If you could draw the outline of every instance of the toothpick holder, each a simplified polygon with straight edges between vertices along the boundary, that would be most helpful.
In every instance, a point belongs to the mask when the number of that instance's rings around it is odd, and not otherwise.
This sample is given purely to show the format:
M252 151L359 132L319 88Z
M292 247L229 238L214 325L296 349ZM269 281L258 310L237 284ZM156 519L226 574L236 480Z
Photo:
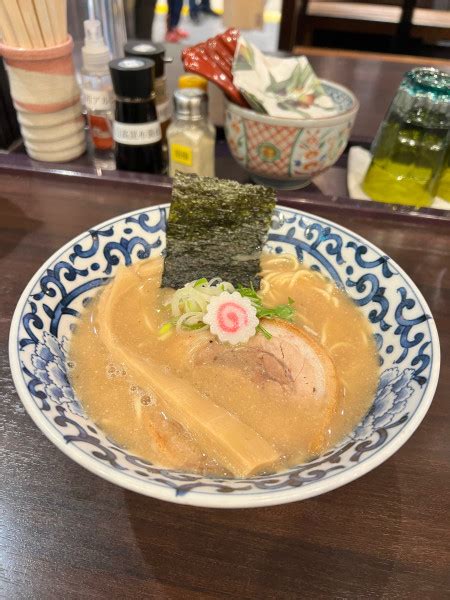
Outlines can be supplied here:
M17 48L0 43L0 54L3 55L10 83L11 94L17 113L25 146L30 157L39 160L54 162L68 161L78 157L86 151L84 128L84 121L81 113L80 92L75 76L75 71L72 57L73 41L69 35L67 41L62 44L51 47L35 49Z

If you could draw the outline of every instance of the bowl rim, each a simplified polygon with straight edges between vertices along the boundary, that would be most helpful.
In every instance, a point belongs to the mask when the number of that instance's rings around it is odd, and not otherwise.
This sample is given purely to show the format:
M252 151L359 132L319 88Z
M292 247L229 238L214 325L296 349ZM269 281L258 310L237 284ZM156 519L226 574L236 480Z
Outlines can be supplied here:
M46 437L67 456L92 473L118 486L146 496L179 504L211 508L253 508L285 504L314 497L341 487L371 471L393 455L411 436L417 429L427 413L433 399L439 379L441 354L439 338L435 321L427 303L417 286L401 267L389 256L391 263L412 289L425 312L432 316L427 322L429 326L433 352L428 385L422 400L410 419L401 430L374 454L361 463L338 473L334 476L305 487L296 487L287 490L277 491L268 490L257 495L222 495L214 491L202 491L192 490L186 495L177 495L173 489L154 485L152 481L140 481L122 472L115 471L92 456L86 454L76 446L67 444L55 428L50 425L33 399L22 375L17 342L23 309L27 302L31 292L47 268L61 255L87 236L92 229L100 229L146 211L170 207L169 202L142 208L118 215L89 228L59 248L36 270L20 296L12 317L9 335L9 360L13 381L18 395L28 414ZM277 206L313 219L318 219L352 236L356 236L370 248L382 255L387 256L382 250L360 235L345 227L330 220L296 208L285 206L280 202Z
M276 126L285 126L298 128L303 127L316 127L321 128L338 124L354 115L358 112L360 105L359 101L353 92L344 86L326 79L320 79L321 82L336 88L348 94L352 100L352 106L347 110L333 115L315 118L303 119L276 117L256 112L249 108L242 107L230 101L226 102L226 110L237 114L242 117L250 120L257 121Z

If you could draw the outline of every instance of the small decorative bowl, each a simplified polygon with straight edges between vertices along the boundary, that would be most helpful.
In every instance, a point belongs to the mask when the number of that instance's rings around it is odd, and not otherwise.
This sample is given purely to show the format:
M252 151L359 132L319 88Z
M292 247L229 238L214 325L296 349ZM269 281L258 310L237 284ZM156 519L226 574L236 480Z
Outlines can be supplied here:
M359 108L358 101L351 91L342 86L325 80L321 80L325 92L332 98L340 112L334 116L312 119L295 119L272 117L231 103L227 104L225 118L225 132L227 141L233 156L240 165L249 172L253 180L264 185L280 189L297 189L307 186L314 177L334 164L344 151Z
M372 407L353 432L321 457L276 474L246 479L207 478L159 467L129 453L107 437L84 411L71 386L67 373L67 349L80 312L96 291L113 277L118 266L161 254L165 246L165 232L168 209L166 205L138 211L112 219L82 234L57 251L35 274L19 299L11 325L9 350L12 374L19 395L26 409L39 428L58 448L83 467L117 485L152 497L183 504L223 508L267 506L300 500L335 489L365 474L391 456L411 435L424 417L431 403L438 380L440 357L438 334L427 304L418 289L400 267L380 250L356 234L327 220L296 210L277 206L265 249L277 253L293 253L308 266L330 277L350 295L370 321L379 353L381 368L379 386Z

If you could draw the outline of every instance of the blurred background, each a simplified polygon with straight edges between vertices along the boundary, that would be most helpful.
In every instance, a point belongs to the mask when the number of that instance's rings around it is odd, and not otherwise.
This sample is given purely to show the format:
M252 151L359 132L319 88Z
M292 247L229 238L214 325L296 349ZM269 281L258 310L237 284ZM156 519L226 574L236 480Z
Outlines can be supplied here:
M189 2L185 0L183 4L182 13L180 24L189 34L187 41L190 45L198 43L223 31L224 26L238 26L233 24L235 16L237 24L243 18L251 23L252 19L259 20L253 11L259 12L263 10L261 29L247 30L246 36L255 44L266 51L276 51L278 47L278 42L281 18L282 0L272 0L251 2L243 1L230 3L226 0L210 0L210 8L220 17L216 17L200 12L199 19L194 24L189 15ZM166 0L158 0L155 9L155 16L152 37L154 41L164 41L167 25L168 4ZM127 14L127 30L131 30L133 26L132 15L137 0L124 0ZM227 9L232 14L224 16L224 4L228 4ZM228 22L224 24L224 19L228 18Z
M79 37L82 38L82 20L87 17L89 7L98 15L104 5L104 11L112 15L123 10L125 18L128 37L145 37L153 40L192 45L223 31L224 27L234 26L246 31L247 38L266 52L285 51L300 52L302 46L395 54L404 54L450 59L450 0L379 0L372 2L357 0L350 2L339 0L205 0L177 0L182 7L178 26L186 35L178 39L167 39L169 6L177 4L167 0L69 0L69 21L72 34L77 37L77 22L80 26ZM197 9L197 15L189 15L195 5ZM211 12L204 11L205 5Z

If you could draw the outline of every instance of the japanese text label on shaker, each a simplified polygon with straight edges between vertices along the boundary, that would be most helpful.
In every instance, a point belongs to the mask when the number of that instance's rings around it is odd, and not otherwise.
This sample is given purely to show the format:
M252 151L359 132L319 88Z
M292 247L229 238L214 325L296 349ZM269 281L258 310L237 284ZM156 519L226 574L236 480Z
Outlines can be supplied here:
M169 152L169 173L172 177L178 171L211 177L215 176L215 127L208 121L207 96L203 90L195 88L177 90L174 95L175 118L167 130L167 137Z
M450 75L433 68L416 68L406 74L382 124L379 129L372 147L373 159L363 183L363 191L376 201L412 205L418 207L431 205L445 160L447 134L450 126Z
M154 80L154 61L142 58L122 58L111 61L109 65L116 99L115 116L113 127L113 135L115 143L116 164L118 169L158 174L164 172L161 137L161 127L157 117L155 103Z
M112 133L113 107L113 92L111 78L108 66L110 58L109 50L105 44L102 34L100 20L84 20L85 43L82 49L83 66L81 70L83 99L87 114L94 155L94 162L97 167L108 169L115 169L114 144Z
M124 47L124 52L126 57L146 58L155 62L155 100L158 117L161 124L163 141L166 137L166 131L170 121L171 115L171 105L167 93L167 79L165 73L165 64L173 60L165 56L165 48L163 44L155 43L142 39L134 39L127 42Z

